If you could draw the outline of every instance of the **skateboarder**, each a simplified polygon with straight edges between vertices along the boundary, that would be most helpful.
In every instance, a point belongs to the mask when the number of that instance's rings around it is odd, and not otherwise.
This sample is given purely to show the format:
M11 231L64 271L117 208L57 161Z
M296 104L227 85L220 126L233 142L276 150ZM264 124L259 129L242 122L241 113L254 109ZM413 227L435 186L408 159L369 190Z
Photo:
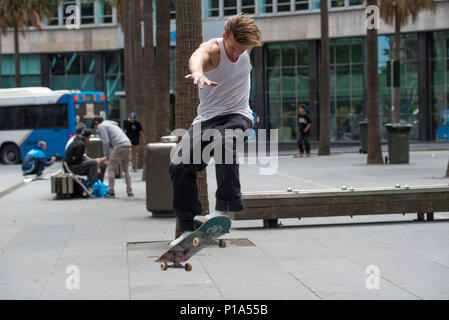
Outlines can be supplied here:
M262 46L261 35L259 29L248 15L241 14L228 18L222 38L215 38L203 43L199 47L192 55L189 61L189 68L192 73L185 77L191 79L199 88L200 103L198 107L198 114L188 131L179 145L177 150L187 159L201 158L204 145L199 137L194 139L193 134L198 128L202 133L209 129L217 129L224 138L226 129L241 129L243 132L252 127L254 120L249 106L250 76L251 67L250 60L250 52L252 48ZM244 209L241 197L239 175L239 167L236 161L236 146L232 143L232 164L228 164L222 159L215 158L217 184L215 212L200 218L204 211L199 199L196 177L196 172L206 169L207 163L201 159L201 164L194 161L176 163L172 161L169 171L174 193L173 205L174 211L179 219L180 228L185 232L170 245L175 246L195 230L194 218L202 221L218 215L229 215L235 211L239 211ZM222 139L223 151L228 147L225 143L226 139ZM198 147L198 139L201 148L195 148L195 142ZM194 151L202 152L194 155Z
M35 147L28 152L23 161L22 166L22 171L23 175L31 175L36 174L38 177L42 175L42 173L46 167L50 166L56 161L56 157L54 156L48 161L44 152L47 147L46 141L39 141Z
M299 151L298 157L302 157L304 154L304 148L307 157L310 157L310 150L309 137L310 133L311 121L307 115L305 109L305 105L301 104L298 109L298 138L297 143Z

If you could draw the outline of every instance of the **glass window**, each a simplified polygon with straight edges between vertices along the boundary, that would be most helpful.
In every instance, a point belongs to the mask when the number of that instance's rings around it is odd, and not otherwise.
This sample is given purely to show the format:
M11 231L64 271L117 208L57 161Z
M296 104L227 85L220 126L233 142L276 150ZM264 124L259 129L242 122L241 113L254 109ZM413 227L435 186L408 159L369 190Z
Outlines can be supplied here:
M308 94L309 88L309 71L308 67L299 67L301 68L297 68L297 91L307 91Z
M351 61L352 63L357 62L361 63L362 61L362 39L351 39Z
M296 87L295 84L295 69L293 68L283 68L282 71L282 90L285 91L290 91L295 92Z
M105 62L105 74L107 75L111 74L115 74L119 72L119 57L117 53L115 52L106 52L104 56Z
M337 64L348 63L350 62L350 40L345 39L341 39L339 40L335 40L336 52L336 62Z
M280 56L281 58L280 51L280 45L278 44L268 44L268 61L267 66L269 67L273 67L280 66L281 62Z
M50 64L51 70L51 74L54 75L64 75L65 73L65 56L62 54L55 54L50 56L50 60L51 66Z
M219 0L207 0L206 3L206 17L218 17L219 15Z
M365 0L349 0L349 5L352 6L359 5L363 5L364 1Z
M268 93L277 92L281 91L281 86L280 69L272 69L267 71L268 77Z
M54 104L52 105L17 106L13 107L4 107L0 108L0 127L4 130L37 129L60 128L68 128L67 119L67 104Z
M81 0L81 24L93 24L95 23L94 14L94 0Z
M98 16L99 24L113 23L112 22L112 6L109 2L105 1L101 0L103 1L98 1Z
M245 13L252 14L256 13L255 12L255 1L258 1L256 0L240 0L242 1L241 6L242 10L241 11Z
M259 1L260 11L261 14L266 13L272 13L273 11L273 0L256 0Z
M283 12L292 10L291 9L290 4L290 0L278 0L278 3L277 8L278 12Z
M224 15L226 16L233 15L237 14L237 0L224 0Z
M283 44L282 47L281 51L282 55L282 65L285 66L294 66L295 64L295 51L296 47L294 43L290 43L286 44Z
M361 64L352 64L351 67L351 85L353 89L363 89L363 65Z
M295 4L295 10L297 11L304 10L308 10L309 8L309 1L307 0L305 0L300 1L296 1Z
M349 71L350 69L349 65L344 65L342 66L336 66L336 86L337 90L340 89L348 89L350 85L350 75Z
M66 59L66 73L72 75L77 75L81 73L81 62L80 55L77 53L73 53L71 54L67 54Z
M308 65L309 61L308 56L309 58L308 51L308 43L306 42L301 42L297 44L297 65L304 65L304 66Z
M332 8L337 7L344 7L345 3L345 0L331 0L331 6Z
M92 74L94 73L95 65L95 57L93 53L83 53L82 56L83 65L82 74Z
M320 0L312 0L312 9L320 9Z

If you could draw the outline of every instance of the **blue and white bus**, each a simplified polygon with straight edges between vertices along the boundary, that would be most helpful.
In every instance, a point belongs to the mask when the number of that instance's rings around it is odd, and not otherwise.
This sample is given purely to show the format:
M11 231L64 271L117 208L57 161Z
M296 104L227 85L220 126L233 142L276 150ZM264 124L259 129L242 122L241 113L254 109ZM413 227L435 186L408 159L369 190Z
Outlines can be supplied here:
M77 124L81 122L88 125L93 117L100 116L107 118L107 106L104 92L80 92L65 90L54 91L44 87L26 87L24 88L0 89L0 161L6 164L12 164L19 163L31 148L35 146L38 141L43 140L48 144L45 152L48 158L54 155L58 158L63 158L65 145L72 135L74 135Z

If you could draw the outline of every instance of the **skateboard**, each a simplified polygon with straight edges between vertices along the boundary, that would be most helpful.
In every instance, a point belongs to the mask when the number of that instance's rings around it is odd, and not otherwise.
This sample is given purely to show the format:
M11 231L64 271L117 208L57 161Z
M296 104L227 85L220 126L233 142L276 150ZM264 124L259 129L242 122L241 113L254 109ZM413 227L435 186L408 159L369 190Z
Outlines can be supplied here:
M183 264L187 260L202 249L204 242L209 242L211 241L217 243L220 248L226 247L226 240L220 240L216 241L216 239L225 234L228 233L231 225L231 220L225 216L218 216L210 219L203 223L202 225L186 238L175 246L171 247L158 258L155 262L161 262L161 269L165 271L169 268L183 268L187 271L191 271L192 267L189 263Z
M73 180L81 187L83 191L82 193L83 197L87 197L96 198L94 194L89 191L81 179L85 180L72 172L69 168L66 162L64 162L64 167L68 173L72 176Z

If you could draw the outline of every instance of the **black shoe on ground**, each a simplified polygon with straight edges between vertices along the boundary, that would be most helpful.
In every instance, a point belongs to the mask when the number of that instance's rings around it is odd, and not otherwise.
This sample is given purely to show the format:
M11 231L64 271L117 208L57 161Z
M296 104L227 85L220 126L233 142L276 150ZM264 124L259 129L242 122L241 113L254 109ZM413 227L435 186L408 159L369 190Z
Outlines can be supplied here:
M115 193L110 193L109 191L105 196L105 198L115 198Z
M134 197L134 195L131 191L131 193L128 193L128 197Z

